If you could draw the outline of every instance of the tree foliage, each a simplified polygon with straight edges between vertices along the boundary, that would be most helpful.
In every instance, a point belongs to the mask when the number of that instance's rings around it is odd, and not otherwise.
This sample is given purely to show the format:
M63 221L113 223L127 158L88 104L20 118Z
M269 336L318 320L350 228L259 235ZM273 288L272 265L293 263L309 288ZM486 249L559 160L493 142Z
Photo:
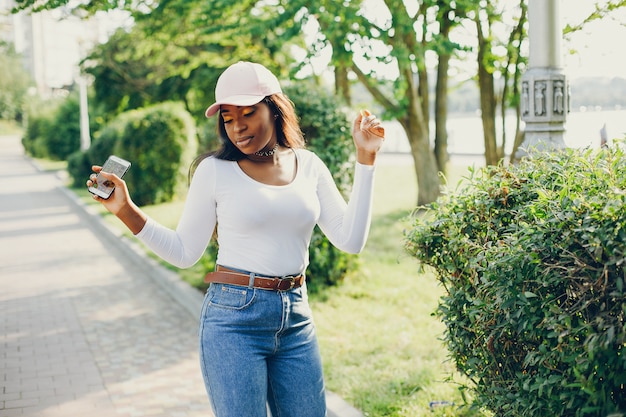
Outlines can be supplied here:
M282 52L283 44L260 30L243 31L241 27L251 26L248 21L249 16L265 13L263 8L257 8L254 13L243 13L246 7L252 7L253 2L209 2L210 8L205 3L174 0L161 1L149 14L134 13L136 24L129 30L120 29L106 43L96 47L84 62L85 71L94 75L95 100L104 104L113 117L122 112L169 100L181 101L187 110L196 119L202 147L210 147L214 124L204 118L204 107L214 100L214 89L219 74L231 64L240 60L248 60L262 62L280 77L292 63L290 55Z
M60 8L68 9L77 14L93 14L99 11L122 10L135 11L139 9L148 10L153 2L142 0L89 0L76 2L72 0L14 0L15 5L12 10L13 14L19 11L24 11L32 13Z
M33 84L32 80L26 72L22 70L22 63L21 56L15 52L13 45L4 42L0 42L0 72L2 75L0 78L0 119L16 121L21 121L26 110L26 103L28 95L28 90Z
M124 108L131 108L168 93L162 87L169 84L176 88L177 99L183 100L195 115L194 102L210 102L212 88L207 88L224 67L239 59L251 59L263 62L275 72L290 68L294 75L325 47L331 47L337 79L345 100L349 101L348 84L349 74L355 74L385 110L386 117L398 118L407 132L416 161L415 168L419 184L418 202L432 201L439 193L438 169L430 144L428 124L429 116L429 90L425 59L426 51L433 49L432 36L426 30L432 22L427 9L439 7L435 2L427 4L415 15L400 2L389 1L385 6L392 16L383 22L370 12L366 17L361 4L354 2L319 1L315 2L298 1L267 3L254 1L230 2L223 1L195 2L170 0L161 2L147 15L136 14L139 33L130 37L122 34L112 40L120 46L89 57L97 66L91 72L100 76L104 84L96 89L100 93L112 95L111 82L127 82L131 90L123 92L120 97L109 97ZM385 79L379 70L370 70L368 62L397 68L401 78L394 81ZM296 46L308 48L307 58L293 66L291 48ZM311 43L303 42L304 28L316 23L319 29ZM158 92L144 82L159 84ZM146 39L139 40L142 33Z
M331 50L330 64L334 71L336 92L346 103L350 103L350 85L356 79L363 85L383 110L383 117L399 121L408 136L418 184L417 204L423 204L435 200L440 190L438 171L444 171L447 160L447 117L448 67L458 51L466 52L473 48L477 58L477 75L487 164L494 164L503 158L507 142L506 129L501 128L501 140L496 137L498 109L504 126L508 108L515 108L519 127L519 81L526 62L521 52L526 33L526 1L423 0L411 3L395 0L380 0L376 2L285 0L262 2L256 0L192 2L180 0L166 0L156 3L98 0L70 4L62 0L39 1L20 0L17 8L34 10L62 7L89 13L116 8L130 10L138 24L129 32L119 31L107 45L100 47L85 61L96 65L87 70L96 75L96 94L116 113L165 100L179 100L200 120L204 104L211 101L217 75L230 64L240 59L261 61L279 75L296 74L326 50ZM594 12L580 23L566 28L565 33L577 30L590 21L604 17L626 4L626 0L610 0L598 4ZM470 22L475 26L476 42L463 45L451 41L451 34L458 27L466 31ZM306 51L306 57L296 64L292 59L294 47ZM430 130L431 108L433 100L435 113L434 149ZM437 67L435 99L431 98L433 65Z
M460 2L421 2L416 12L400 1L390 0L380 3L375 10L368 10L363 3L323 0L314 2L299 0L279 2L274 8L274 12L267 14L266 18L257 18L245 29L259 27L279 38L288 38L293 33L279 29L286 18L291 19L299 25L300 29L316 27L317 29L308 45L306 62L318 56L321 51L329 48L332 52L331 64L335 70L335 82L339 95L349 102L348 81L350 74L361 82L384 111L384 117L399 120L407 134L415 162L415 170L419 185L418 202L432 201L439 193L439 182L437 165L431 145L428 125L429 115L429 92L426 53L434 49L432 12L443 5L452 7ZM397 79L391 79L386 75L390 70L398 74Z
M567 24L563 30L564 35L566 38L573 33L581 30L588 24L594 21L610 17L612 13L626 6L626 0L607 0L603 2L596 2L594 9L589 15L585 17L579 22Z

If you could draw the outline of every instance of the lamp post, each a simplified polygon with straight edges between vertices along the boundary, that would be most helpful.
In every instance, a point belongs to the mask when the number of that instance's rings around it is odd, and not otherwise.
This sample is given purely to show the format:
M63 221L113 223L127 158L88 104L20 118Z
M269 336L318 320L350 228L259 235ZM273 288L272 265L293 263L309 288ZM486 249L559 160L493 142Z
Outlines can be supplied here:
M515 155L515 159L519 159L532 150L549 150L566 148L564 138L566 117L569 110L569 92L568 83L562 67L561 45L562 33L560 10L560 0L529 0L528 6L529 38L529 67L522 77L521 96L521 107L522 119L525 123L525 139Z
M88 150L91 144L89 125L88 105L87 92L87 80L84 74L79 74L77 80L79 85L80 123L80 150L84 152Z
M79 87L80 125L80 150L84 152L90 148L91 144L90 130L89 125L88 102L88 94L87 89L89 81L88 74L83 74L79 66L76 80ZM79 54L82 59L85 55L85 40L79 37L78 42Z

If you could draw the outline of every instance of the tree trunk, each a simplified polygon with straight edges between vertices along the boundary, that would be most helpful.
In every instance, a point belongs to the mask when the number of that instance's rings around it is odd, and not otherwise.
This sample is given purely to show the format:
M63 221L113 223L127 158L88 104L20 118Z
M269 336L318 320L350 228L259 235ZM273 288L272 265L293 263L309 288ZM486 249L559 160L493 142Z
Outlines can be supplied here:
M515 106L516 118L516 125L514 142L512 151L509 159L511 163L515 163L515 155L519 147L523 143L524 137L524 133L521 129L521 112L519 87L522 74L521 63L521 50L522 40L524 36L524 26L527 21L527 4L524 2L520 2L520 6L521 10L518 25L512 33L512 39L520 40L515 50L514 70L512 87Z
M434 155L429 143L428 136L422 124L418 122L417 116L401 118L400 122L404 128L409 140L412 155L414 162L414 168L418 184L418 192L417 205L420 206L430 203L436 200L440 193L440 183Z
M426 69L418 69L418 75L419 83L417 88L418 94L420 98L420 103L422 115L426 122L424 127L425 127L427 136L429 136L430 128L428 121L430 120L430 92L428 88L428 73Z
M440 193L440 181L435 156L430 144L428 112L423 111L428 109L428 94L424 97L420 93L427 89L428 82L426 71L418 71L420 87L415 86L415 81L409 68L405 67L403 76L408 83L408 104L406 116L399 119L407 134L414 162L414 167L418 183L418 192L417 205L421 206L435 201Z
M448 71L450 55L439 55L439 62L437 74L435 105L435 146L434 150L439 171L446 173L446 166L449 160L448 147L447 120L448 111L447 100L448 78Z
M436 200L440 193L440 183L435 156L430 144L428 126L428 120L423 110L424 97L419 96L419 89L415 85L415 81L409 68L404 68L404 76L408 83L408 104L406 116L399 119L407 134L414 162L414 167L418 183L418 194L417 205L420 206L430 203Z
M348 75L348 69L344 66L335 65L335 92L338 97L342 97L344 101L347 106L351 106L351 97L349 80Z
M477 31L478 35L478 52L477 56L478 66L478 82L480 94L480 99L481 117L484 135L485 159L487 165L495 165L499 162L499 158L496 140L496 125L495 121L496 113L496 98L493 74L488 66L486 56L491 50L491 43L484 35L480 20L476 18Z
M496 140L496 125L495 121L496 111L496 104L493 77L486 69L479 64L479 83L481 111L481 117L484 135L485 159L487 165L495 165L499 162L499 158Z
M446 172L446 166L449 160L448 148L447 122L448 108L447 98L448 86L448 72L451 55L447 50L442 50L438 55L439 58L438 63L435 96L435 140L434 149L438 170L444 173ZM441 14L440 23L441 27L440 34L442 38L441 43L445 43L448 39L452 22L449 15L450 11L445 11Z

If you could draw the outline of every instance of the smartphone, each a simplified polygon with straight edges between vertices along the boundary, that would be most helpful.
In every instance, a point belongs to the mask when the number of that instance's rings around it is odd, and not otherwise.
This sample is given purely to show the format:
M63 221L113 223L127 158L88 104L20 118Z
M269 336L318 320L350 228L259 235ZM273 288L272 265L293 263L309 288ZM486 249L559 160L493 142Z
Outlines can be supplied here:
M102 167L102 171L115 174L121 179L131 166L130 162L111 154ZM99 174L96 177L97 188L92 186L88 188L90 192L104 199L108 199L114 191L114 185Z

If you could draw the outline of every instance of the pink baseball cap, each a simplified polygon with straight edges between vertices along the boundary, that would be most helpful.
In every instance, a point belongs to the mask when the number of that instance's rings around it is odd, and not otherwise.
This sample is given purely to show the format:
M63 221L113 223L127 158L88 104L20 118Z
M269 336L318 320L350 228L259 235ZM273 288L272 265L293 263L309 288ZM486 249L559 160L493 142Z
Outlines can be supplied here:
M222 104L241 106L250 106L260 102L267 96L277 93L283 93L277 78L266 68L262 64L241 61L227 68L219 77L216 86L215 92L216 102L206 109L205 116L210 117L216 113Z

